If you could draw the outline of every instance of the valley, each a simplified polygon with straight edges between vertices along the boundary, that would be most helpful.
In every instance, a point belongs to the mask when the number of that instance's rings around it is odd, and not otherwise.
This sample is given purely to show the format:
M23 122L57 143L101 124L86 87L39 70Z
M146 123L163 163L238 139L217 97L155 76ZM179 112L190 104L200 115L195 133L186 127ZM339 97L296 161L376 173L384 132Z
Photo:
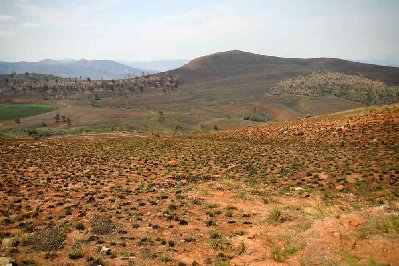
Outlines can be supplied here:
M0 101L4 103L13 103L44 104L53 106L55 110L42 114L20 119L20 124L13 121L3 121L0 126L3 135L21 135L21 129L26 128L33 129L45 124L51 130L50 134L74 134L78 132L123 130L147 135L152 133L174 135L209 132L297 119L298 117L317 116L361 107L374 103L394 103L398 101L398 82L395 73L399 73L398 68L370 65L332 59L288 59L264 56L238 51L229 51L196 59L175 70L153 75L138 76L129 79L111 80L93 80L77 78L58 78L54 76L42 76L32 73L17 75L13 77L3 75ZM341 75L335 93L313 94L298 92L289 92L276 86L302 75L311 79L302 81L313 85L312 75L333 75ZM69 117L72 122L67 125L55 122L54 118L57 114ZM377 84L372 93L365 92L370 84ZM343 73L329 72L315 73L316 69L327 71L343 71ZM316 86L321 87L326 86L317 82ZM357 72L365 77L356 76ZM374 81L370 78L377 78L381 79ZM392 91L387 94L383 90ZM347 91L356 90L354 93ZM358 84L364 84L358 88ZM341 96L353 93L349 96ZM368 102L364 98L369 97Z

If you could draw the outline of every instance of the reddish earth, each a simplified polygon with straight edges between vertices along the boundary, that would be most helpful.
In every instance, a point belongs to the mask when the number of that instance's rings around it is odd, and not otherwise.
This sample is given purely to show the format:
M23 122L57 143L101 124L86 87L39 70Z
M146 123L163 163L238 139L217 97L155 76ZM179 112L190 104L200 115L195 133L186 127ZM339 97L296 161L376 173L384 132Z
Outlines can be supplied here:
M138 137L124 133L45 139L0 140L0 199L1 206L0 235L2 242L0 257L13 259L18 265L292 265L398 265L399 257L399 105L364 109L319 118L303 119L288 123L278 123L263 127L221 132L213 134L181 137Z

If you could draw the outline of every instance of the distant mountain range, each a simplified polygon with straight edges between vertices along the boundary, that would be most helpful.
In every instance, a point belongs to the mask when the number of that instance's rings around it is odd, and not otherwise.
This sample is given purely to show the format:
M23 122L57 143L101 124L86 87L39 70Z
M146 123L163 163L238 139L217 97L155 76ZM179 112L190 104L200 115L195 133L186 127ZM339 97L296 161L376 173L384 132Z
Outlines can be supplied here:
M180 59L176 60L168 60L148 61L119 61L119 63L127 65L133 67L143 69L153 70L158 72L162 72L175 69L180 67L189 62L189 60L185 59Z
M174 75L179 75L183 83L205 82L228 79L240 79L240 84L245 76L248 81L252 80L275 81L303 74L320 71L336 72L359 75L369 78L381 80L390 83L399 83L399 68L376 65L356 62L334 58L312 58L308 59L296 58L285 58L255 54L236 50L221 52L197 58L190 61L183 59L175 60L141 61L84 60L66 59L58 60L47 59L36 62L0 62L0 74L9 74L13 72L19 73L32 72L44 74L50 74L63 77L78 77L96 79L117 79L126 78L130 75L141 76L143 72L151 74L168 71Z
M32 72L44 74L51 74L63 77L80 77L84 78L89 77L92 79L110 79L127 78L129 74L132 75L140 75L147 70L145 70L124 65L111 60L84 60L86 59L76 60L69 59L63 60L58 60L47 59L36 62L0 62L0 74L9 74L14 71L14 72L19 73Z
M83 59L79 60L71 59L54 60L50 59L46 59L36 62L27 62L23 61L19 62L0 62L0 74L9 74L13 72L19 73L32 72L44 74L50 74L65 77L78 77L96 79L114 79L127 78L129 74L132 75L142 75L143 72L151 74L177 68L188 62L185 60L167 60L143 62L138 61L134 62L118 62L110 60L87 60Z

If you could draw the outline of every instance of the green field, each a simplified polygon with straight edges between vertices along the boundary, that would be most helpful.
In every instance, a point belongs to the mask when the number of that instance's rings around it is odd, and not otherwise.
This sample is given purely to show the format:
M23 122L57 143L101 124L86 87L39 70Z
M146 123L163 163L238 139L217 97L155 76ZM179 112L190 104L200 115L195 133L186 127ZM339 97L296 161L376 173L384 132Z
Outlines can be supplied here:
M0 104L0 121L12 120L13 119L31 116L51 111L55 108L51 105L29 104L13 104L3 103L5 104Z

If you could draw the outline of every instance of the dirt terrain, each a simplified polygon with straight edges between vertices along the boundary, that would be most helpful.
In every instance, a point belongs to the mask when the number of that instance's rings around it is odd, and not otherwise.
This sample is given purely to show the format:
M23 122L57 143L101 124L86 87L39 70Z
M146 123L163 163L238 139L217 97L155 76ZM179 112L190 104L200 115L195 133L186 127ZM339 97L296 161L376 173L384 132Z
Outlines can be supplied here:
M295 121L201 135L178 137L141 137L128 134L99 134L41 139L0 140L0 235L2 242L0 253L0 264L12 259L18 265L278 265L399 265L399 104L380 107L373 107L316 118L303 118Z

